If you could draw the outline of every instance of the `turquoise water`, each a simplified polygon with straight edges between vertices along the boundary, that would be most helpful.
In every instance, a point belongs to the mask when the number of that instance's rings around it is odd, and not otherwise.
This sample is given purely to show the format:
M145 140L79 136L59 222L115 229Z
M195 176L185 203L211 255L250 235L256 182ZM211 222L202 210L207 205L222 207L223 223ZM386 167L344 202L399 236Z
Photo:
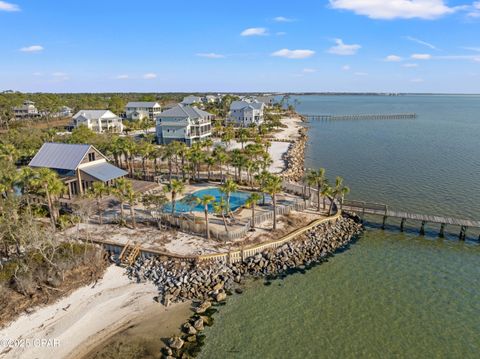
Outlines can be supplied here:
M478 358L480 351L480 300L480 249L477 232L469 230L467 242L457 241L457 228L451 227L445 240L437 237L438 226L427 226L427 235L423 237L418 234L419 223L410 223L406 233L398 232L398 221L391 220L387 231L377 229L378 225L372 218L363 237L349 249L303 275L296 274L265 287L261 282L255 283L240 296L233 296L217 315L215 325L206 331L207 339L201 358ZM331 178L340 174L352 189L351 198L386 203L391 207L416 212L480 219L480 96L298 96L300 113L323 114L417 112L416 120L354 121L318 121L309 123L309 140L306 152L306 167L325 167Z
M215 202L217 202L223 198L226 200L226 196L220 189L215 187L216 188L210 188L197 191L190 195L184 197L180 200L176 202L174 211L184 213L192 211L200 212L204 212L204 206L197 202L196 198L202 199L204 196L209 195L215 197ZM232 192L230 196L230 209L233 211L239 208L244 205L250 194L247 192L237 191L239 192ZM171 203L167 203L164 208L165 211L171 211L172 207ZM213 203L208 205L208 211L213 213Z

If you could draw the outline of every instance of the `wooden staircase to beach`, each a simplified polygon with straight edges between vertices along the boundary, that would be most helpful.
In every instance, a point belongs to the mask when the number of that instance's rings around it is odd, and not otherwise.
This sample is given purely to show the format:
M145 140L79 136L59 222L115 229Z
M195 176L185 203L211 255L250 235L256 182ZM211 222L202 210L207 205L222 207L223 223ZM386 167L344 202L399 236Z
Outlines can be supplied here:
M128 240L120 254L119 259L122 264L130 266L135 262L140 253L140 244Z

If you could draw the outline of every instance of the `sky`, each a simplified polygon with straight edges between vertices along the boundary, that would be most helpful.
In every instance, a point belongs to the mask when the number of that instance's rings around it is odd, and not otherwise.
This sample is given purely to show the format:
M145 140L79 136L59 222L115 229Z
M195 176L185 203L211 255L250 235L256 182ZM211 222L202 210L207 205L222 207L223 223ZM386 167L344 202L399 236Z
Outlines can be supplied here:
M0 2L0 91L9 89L27 92L317 92L413 92L480 93L480 0L298 0L293 1L255 0L229 1L213 0L193 1L115 0L9 0Z

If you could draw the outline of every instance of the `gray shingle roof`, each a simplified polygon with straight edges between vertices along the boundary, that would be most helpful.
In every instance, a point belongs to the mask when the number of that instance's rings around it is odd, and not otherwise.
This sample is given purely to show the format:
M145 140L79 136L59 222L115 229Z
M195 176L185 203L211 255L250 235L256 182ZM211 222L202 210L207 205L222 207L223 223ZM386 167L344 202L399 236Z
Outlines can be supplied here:
M264 104L261 102L257 102L237 101L232 101L230 108L232 110L240 110L247 107L251 106L252 108L260 110Z
M84 144L75 144L53 143L44 143L40 149L28 165L32 167L43 167L55 169L75 170L78 166L90 148L90 145Z
M179 104L174 107L161 113L159 116L161 118L166 118L170 117L175 118L173 117L182 118L199 119L204 118L209 116L213 116L213 115L196 107L185 105Z
M81 167L81 171L103 182L115 179L121 177L126 176L127 172L107 162L100 162L102 163L93 164L85 167Z
M108 110L80 110L73 116L73 120L80 116L82 116L88 119L92 120L97 119L107 114L111 115L116 116L114 113Z
M160 105L156 102L128 102L126 106L127 107L147 108L150 108L155 106L159 106Z

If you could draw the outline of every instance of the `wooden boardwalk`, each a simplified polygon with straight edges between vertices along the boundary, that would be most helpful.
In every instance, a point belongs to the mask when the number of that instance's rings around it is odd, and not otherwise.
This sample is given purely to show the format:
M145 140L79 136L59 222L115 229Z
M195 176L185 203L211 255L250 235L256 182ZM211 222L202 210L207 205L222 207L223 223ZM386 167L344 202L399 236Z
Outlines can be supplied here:
M338 115L319 115L303 114L302 116L310 120L388 120L411 119L415 119L418 115L415 113L393 113L389 114L360 114Z
M384 228L388 218L396 218L401 219L400 229L403 231L407 220L411 220L421 222L420 234L425 234L425 225L428 223L440 224L441 226L439 235L443 237L446 225L452 225L459 226L460 230L459 239L465 239L467 228L476 228L480 229L480 221L433 215L411 213L403 211L390 210L386 204L371 203L359 201L345 200L342 209L346 211L351 211L355 212L363 217L365 214L372 215L383 216L383 221L382 228Z

